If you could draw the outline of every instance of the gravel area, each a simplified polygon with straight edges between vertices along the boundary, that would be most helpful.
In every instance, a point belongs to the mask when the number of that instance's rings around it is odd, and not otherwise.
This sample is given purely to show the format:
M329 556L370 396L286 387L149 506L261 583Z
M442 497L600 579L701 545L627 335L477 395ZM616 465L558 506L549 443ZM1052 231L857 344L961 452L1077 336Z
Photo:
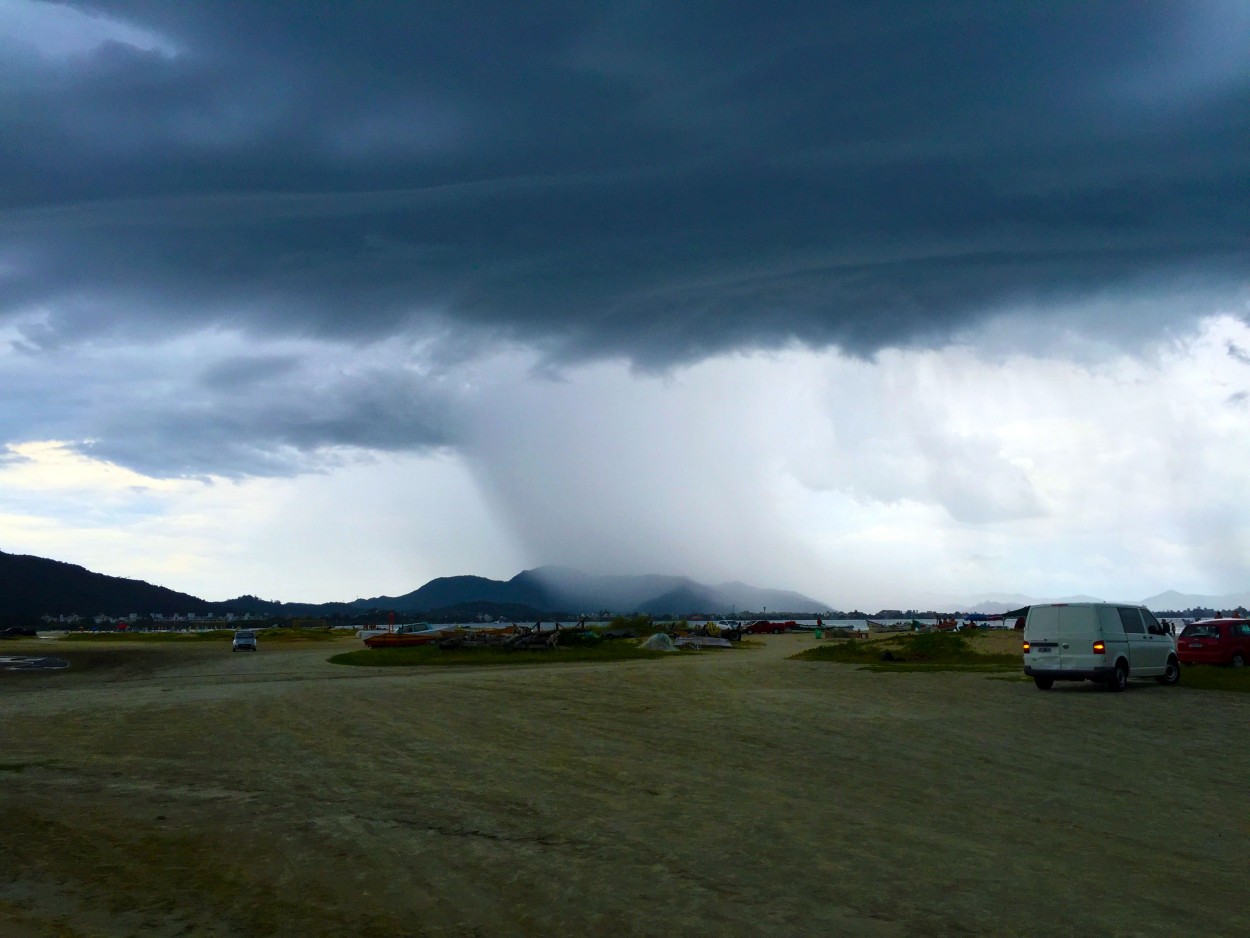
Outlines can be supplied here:
M66 672L0 672L0 936L592 935L1122 936L1245 935L1245 866L1250 834L1244 802L1250 783L1250 697L1134 683L1123 695L1075 684L1040 693L1017 674L869 673L848 665L786 660L817 641L811 634L768 636L741 650L685 653L654 661L484 669L348 668L325 660L358 641L283 646L263 641L257 654L234 654L220 645L93 645L37 640L5 642L6 655L55 655L72 663ZM1006 633L989 641L1015 649L1019 636Z

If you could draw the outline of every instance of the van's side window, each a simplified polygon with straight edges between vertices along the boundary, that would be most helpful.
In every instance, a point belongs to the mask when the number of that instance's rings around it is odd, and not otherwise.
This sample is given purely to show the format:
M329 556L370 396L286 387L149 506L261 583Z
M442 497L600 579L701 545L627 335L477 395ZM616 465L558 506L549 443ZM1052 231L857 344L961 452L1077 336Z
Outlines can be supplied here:
M1167 628L1159 622L1149 610L1143 610L1142 615L1145 620L1147 632L1156 635L1165 635L1169 634Z
M1125 634L1142 634L1144 631L1140 613L1137 609L1124 607L1117 607L1119 615Z

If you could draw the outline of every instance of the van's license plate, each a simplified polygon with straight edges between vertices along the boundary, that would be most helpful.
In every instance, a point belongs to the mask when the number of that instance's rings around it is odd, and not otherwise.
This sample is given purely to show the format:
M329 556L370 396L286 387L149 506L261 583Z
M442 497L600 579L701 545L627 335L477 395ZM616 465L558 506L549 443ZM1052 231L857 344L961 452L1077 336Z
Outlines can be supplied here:
M1039 647L1035 649L1038 653L1046 654L1051 653L1053 649L1049 647Z

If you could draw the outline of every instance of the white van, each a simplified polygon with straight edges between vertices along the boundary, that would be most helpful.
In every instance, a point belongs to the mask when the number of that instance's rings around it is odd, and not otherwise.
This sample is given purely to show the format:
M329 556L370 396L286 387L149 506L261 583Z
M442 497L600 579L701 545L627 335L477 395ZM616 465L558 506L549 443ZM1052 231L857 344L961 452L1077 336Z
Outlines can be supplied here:
M1037 604L1029 608L1024 628L1023 657L1025 675L1032 676L1038 689L1049 690L1056 680L1091 680L1105 683L1112 691L1123 691L1129 678L1155 677L1160 684L1175 684L1179 680L1180 668L1174 639L1167 627L1163 625L1145 607L1104 603Z

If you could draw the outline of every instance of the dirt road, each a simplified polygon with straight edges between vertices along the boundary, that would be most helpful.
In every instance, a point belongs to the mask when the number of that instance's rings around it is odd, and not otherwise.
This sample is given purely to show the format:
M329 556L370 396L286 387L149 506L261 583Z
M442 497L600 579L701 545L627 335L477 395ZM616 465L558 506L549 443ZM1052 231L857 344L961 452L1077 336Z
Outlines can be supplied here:
M264 645L257 655L233 655L220 645L83 647L44 641L7 642L5 653L54 653L73 661L65 673L0 673L0 936L521 935L1246 935L1250 699L1140 683L1119 696L1078 684L1040 693L1014 675L866 673L845 665L785 660L815 640L808 634L762 638L760 647L619 664L470 670L346 668L324 661L337 647Z

